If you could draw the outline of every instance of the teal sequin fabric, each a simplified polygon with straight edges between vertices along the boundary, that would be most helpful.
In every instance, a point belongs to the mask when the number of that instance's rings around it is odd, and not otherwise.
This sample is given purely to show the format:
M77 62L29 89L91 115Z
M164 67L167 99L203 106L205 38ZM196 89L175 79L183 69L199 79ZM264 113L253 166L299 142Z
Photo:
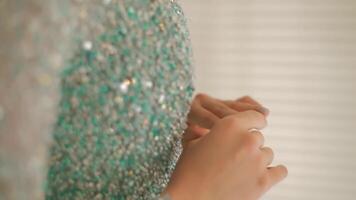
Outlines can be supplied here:
M83 10L79 14L84 16L89 15L92 7L97 14L96 21L90 21L92 32L87 36L77 36L77 49L61 75L61 98L58 117L53 134L53 143L49 157L49 168L46 186L46 199L157 199L166 186L181 150L180 140L185 127L185 122L193 91L191 67L191 49L186 22L181 9L175 1L167 0L105 0L95 3L82 1Z

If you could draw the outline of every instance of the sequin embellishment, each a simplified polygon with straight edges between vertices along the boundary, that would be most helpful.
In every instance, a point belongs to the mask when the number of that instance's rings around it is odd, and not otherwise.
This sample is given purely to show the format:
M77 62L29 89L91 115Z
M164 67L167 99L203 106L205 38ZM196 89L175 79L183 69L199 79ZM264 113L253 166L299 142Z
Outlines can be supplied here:
M62 96L57 124L54 131L54 144L51 150L46 199L107 199L157 199L167 183L181 150L180 139L185 126L185 120L193 91L191 68L191 49L186 22L177 3L169 0L100 0L105 9L103 24L98 24L96 33L94 30L91 38L82 38L78 45L78 50L62 74Z

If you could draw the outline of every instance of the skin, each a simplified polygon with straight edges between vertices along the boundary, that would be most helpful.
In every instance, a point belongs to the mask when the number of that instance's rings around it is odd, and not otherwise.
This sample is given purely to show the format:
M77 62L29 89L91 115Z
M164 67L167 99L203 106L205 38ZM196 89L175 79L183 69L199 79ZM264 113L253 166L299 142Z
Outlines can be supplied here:
M244 97L235 101L225 101L213 98L204 94L198 94L194 100L188 118L188 128L183 139L183 143L184 149L170 182L166 190L173 200L257 200L272 187L284 179L288 174L286 166L281 165L273 167L270 166L273 160L273 150L269 147L264 147L264 138L260 130L267 126L267 118L269 111L256 101L249 97Z

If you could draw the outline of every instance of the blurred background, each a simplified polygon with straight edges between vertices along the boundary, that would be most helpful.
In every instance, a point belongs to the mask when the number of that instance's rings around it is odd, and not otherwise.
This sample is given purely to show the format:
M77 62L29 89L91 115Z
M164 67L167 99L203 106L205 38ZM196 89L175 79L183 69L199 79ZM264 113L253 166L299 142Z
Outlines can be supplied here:
M289 168L289 178L271 191L262 199L267 200L356 200L356 0L180 0L188 19L194 48L196 83L198 90L222 98L235 98L248 94L263 102L271 111L268 128L264 131L267 144L275 149L276 158L275 163L285 163Z

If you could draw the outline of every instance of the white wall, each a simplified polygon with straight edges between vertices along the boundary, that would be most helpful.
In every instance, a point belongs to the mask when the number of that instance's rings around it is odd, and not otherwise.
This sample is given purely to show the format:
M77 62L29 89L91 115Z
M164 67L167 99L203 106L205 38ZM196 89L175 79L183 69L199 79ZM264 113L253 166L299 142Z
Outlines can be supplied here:
M276 155L276 163L285 163L289 168L290 174L287 180L271 191L265 196L264 200L356 200L356 0L180 0L188 19L194 48L196 80L198 90L223 98L234 98L247 94L254 96L271 109L270 126L264 131L268 145L274 147Z

